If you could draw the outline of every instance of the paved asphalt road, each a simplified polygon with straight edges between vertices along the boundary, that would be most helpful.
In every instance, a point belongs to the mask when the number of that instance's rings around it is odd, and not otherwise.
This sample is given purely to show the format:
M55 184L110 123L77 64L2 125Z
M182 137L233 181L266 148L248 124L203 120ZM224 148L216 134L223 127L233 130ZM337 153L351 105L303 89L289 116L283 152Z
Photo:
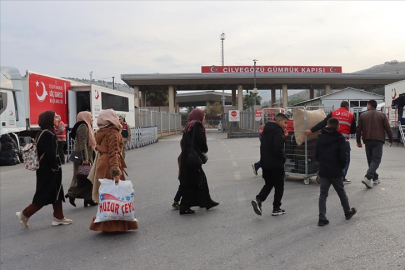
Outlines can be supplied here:
M286 179L283 206L287 215L271 217L273 191L263 206L263 216L257 216L253 211L250 202L265 183L261 177L253 175L250 165L259 158L259 142L257 138L228 139L221 133L210 132L208 136L209 160L205 167L212 197L222 204L211 210L197 209L194 216L180 216L177 210L170 209L178 184L176 159L179 153L179 135L164 138L156 144L127 152L129 179L133 180L135 191L135 206L140 229L136 231L106 235L88 230L90 220L96 212L96 207L83 208L81 200L77 200L78 207L74 208L68 203L63 204L65 216L74 220L73 225L51 227L52 207L48 206L41 210L30 219L31 228L25 230L15 218L15 211L20 211L30 203L35 189L35 173L25 170L22 165L0 168L1 206L0 223L1 270L14 269L167 269L339 269L405 269L405 147L395 145L391 148L385 143L383 160L379 170L381 184L369 190L360 182L366 171L365 149L358 149L352 139L352 163L347 177L353 181L346 188L351 206L358 208L358 213L349 221L345 220L336 191L332 189L329 196L327 215L331 223L324 227L317 227L319 185L312 181L308 186L298 179ZM63 180L65 191L69 188L72 172L72 164L63 165Z

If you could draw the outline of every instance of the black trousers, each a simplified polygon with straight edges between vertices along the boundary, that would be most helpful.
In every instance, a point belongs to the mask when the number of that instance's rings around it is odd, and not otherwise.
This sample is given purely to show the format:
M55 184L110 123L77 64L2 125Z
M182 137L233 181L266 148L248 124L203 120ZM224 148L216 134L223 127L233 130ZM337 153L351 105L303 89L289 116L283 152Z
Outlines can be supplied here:
M57 141L58 149L58 154L60 158L62 164L66 163L65 162L65 159L64 148L66 144L66 141Z
M281 201L283 196L284 190L284 177L285 173L284 169L272 169L270 170L262 168L264 181L265 181L265 184L260 192L256 197L256 199L262 201L262 202L266 200L272 189L274 187L275 191L274 195L273 208L277 208L281 206Z

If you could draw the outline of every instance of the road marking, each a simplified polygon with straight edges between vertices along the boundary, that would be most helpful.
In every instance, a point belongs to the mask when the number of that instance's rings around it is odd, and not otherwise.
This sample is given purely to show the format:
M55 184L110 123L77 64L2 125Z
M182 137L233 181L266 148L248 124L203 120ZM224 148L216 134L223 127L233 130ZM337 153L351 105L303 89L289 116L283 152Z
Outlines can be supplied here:
M12 172L20 171L22 168L19 169L13 170L12 170L4 172L1 172L0 175L6 174Z
M240 173L241 172L238 171L234 172L235 181L236 180L240 181L241 179Z
M237 162L236 161L232 161L232 163L234 167L238 167Z

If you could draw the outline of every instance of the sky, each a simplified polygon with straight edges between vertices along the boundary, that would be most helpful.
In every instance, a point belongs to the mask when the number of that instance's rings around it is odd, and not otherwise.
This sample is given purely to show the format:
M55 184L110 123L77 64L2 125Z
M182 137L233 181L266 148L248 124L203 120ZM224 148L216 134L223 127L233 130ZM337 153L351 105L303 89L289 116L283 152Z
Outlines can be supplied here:
M111 81L114 75L116 82L123 82L119 79L121 74L165 73L201 73L201 66L221 65L221 33L225 33L224 50L225 65L253 65L253 59L258 59L257 65L328 66L342 66L344 73L357 71L392 60L405 61L405 30L404 1L215 1L9 1L1 0L0 65L17 67L24 76L26 70L59 77L89 78L92 70L93 79Z

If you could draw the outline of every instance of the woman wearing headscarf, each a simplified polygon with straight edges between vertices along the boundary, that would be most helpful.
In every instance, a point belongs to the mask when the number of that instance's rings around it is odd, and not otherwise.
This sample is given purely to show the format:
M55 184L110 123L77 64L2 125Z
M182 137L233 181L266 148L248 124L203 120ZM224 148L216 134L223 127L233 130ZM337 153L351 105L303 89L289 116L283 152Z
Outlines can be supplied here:
M49 204L53 204L53 219L52 224L53 226L62 225L70 225L73 221L64 217L62 203L64 200L63 194L61 162L58 155L58 150L56 136L54 132L54 127L57 123L56 115L54 111L45 111L39 115L38 123L41 129L36 138L37 146L37 153L39 160L39 167L36 171L36 191L31 204L22 211L16 213L17 218L24 227L29 227L28 219L44 206Z
M74 152L80 152L82 160L82 165L93 164L93 153L95 149L96 145L95 138L92 126L92 117L91 113L87 111L83 111L78 113L77 117L77 121L70 133L70 137L75 140L74 145ZM80 164L73 162L73 175L70 187L65 197L69 198L69 202L76 208L75 199L78 198L84 198L84 207L98 205L92 199L92 183L87 180L83 183L79 182L76 175Z
M113 109L106 110L102 110L97 119L97 124L99 128L95 136L96 142L96 149L98 152L98 158L96 172L98 179L111 179L117 183L121 180L125 180L124 174L126 166L125 162L121 155L124 142L121 133L121 125L117 116L117 115ZM94 223L95 216L90 225L90 229L95 231L110 232L133 230L138 229L138 225L136 221L127 221L117 220ZM100 184L97 180L97 184L94 181L93 185L98 185L97 190ZM96 201L98 198L93 197Z
M183 131L183 136L180 144L181 146L181 152L179 162L179 176L180 184L179 191L182 197L180 205L180 215L188 214L192 214L196 213L189 207L197 206L208 209L217 206L219 203L212 200L210 195L206 176L202 168L196 169L191 166L186 162L190 151L191 145L195 151L205 154L208 152L207 140L205 130L203 123L205 118L203 109L194 109L189 115ZM193 145L190 144L193 139Z

